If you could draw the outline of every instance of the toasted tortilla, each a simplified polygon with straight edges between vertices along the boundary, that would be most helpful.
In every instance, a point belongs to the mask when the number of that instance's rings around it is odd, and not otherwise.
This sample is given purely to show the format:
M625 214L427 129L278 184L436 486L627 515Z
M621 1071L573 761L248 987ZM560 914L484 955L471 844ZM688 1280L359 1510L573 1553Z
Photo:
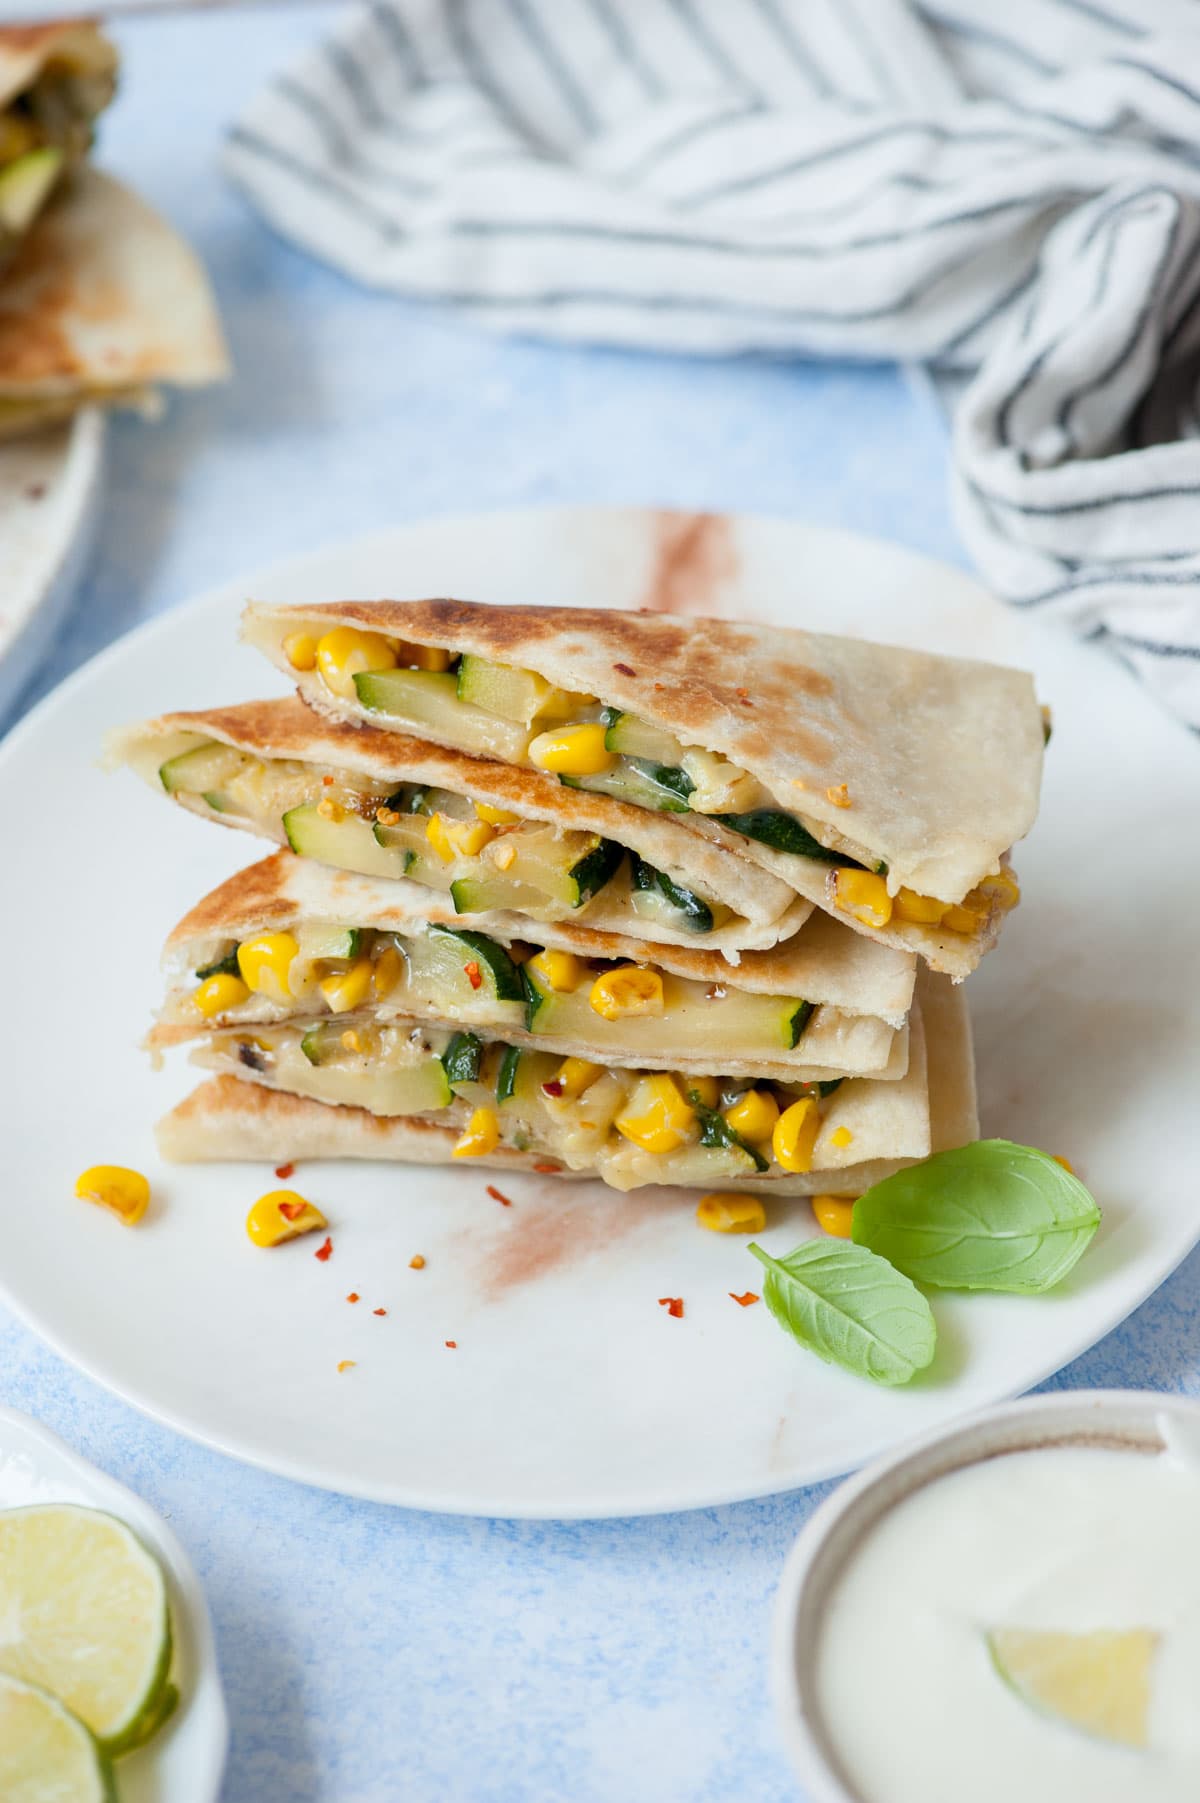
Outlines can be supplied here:
M672 815L656 815L610 798L567 788L539 771L520 771L404 736L329 720L292 697L189 713L170 714L111 734L105 744L109 761L128 764L161 795L160 766L209 738L262 759L298 762L324 773L354 772L395 785L410 781L443 788L565 831L596 832L630 848L682 886L696 889L733 910L735 917L703 935L704 947L735 961L744 949L769 947L791 936L814 911L786 883L726 846L701 841ZM578 914L588 929L692 947L698 936L645 921L603 889ZM287 843L281 820L264 817L253 820L213 810L200 795L176 791L172 799L199 816ZM479 913L471 919L483 931L507 915ZM426 898L437 893L413 883Z
M0 107L5 106L33 84L52 56L69 49L73 40L87 37L99 43L101 36L94 22L84 19L61 19L50 22L0 26Z
M863 848L870 860L886 861L892 894L902 886L953 904L960 901L1030 829L1036 815L1043 753L1043 722L1030 675L1013 669L851 639L741 622L574 608L496 607L456 599L387 600L289 608L251 603L243 617L243 636L288 675L311 705L340 718L372 719L360 703L334 696L316 672L296 673L283 650L283 639L298 631L320 634L340 624L371 629L410 644L442 648L533 671L560 688L586 693L732 762L756 777L779 807ZM827 865L777 852L735 835L744 854L781 873L783 856L797 891L824 907ZM705 816L681 816L692 826ZM709 819L709 833L725 831Z
M299 1000L289 1009L258 995L236 1012L202 1019L188 999L195 986L195 971L221 958L232 944L265 932L295 931L301 927L361 928L420 935L427 924L465 927L449 899L401 879L372 879L330 869L284 851L240 872L203 898L173 930L163 951L169 986L165 1006L147 1041L154 1052L214 1030L312 1016L312 1005ZM782 1081L813 1081L848 1075L870 1075L877 1081L897 1081L908 1067L908 1034L880 1017L851 1012L806 988L767 985L766 975L792 976L786 947L765 955L750 992L818 1002L794 1049L766 1048L761 1055L732 1057L719 1045L676 1044L669 1056L619 1050L619 1034L610 1028L605 1039L528 1032L503 1016L497 1021L408 1007L403 995L369 1010L378 1019L393 1019L415 1012L418 1019L468 1026L480 1036L610 1063L623 1062L693 1072L775 1076ZM501 945L540 944L604 959L613 956L614 938L563 925L540 927L518 916L491 916L488 931ZM687 979L732 990L740 989L740 973L715 955L629 942L636 963L657 964ZM833 959L829 983L820 983L819 962L801 953L794 974L814 975L817 989L837 991L847 965L853 970L857 960Z
M65 417L85 404L138 405L151 403L158 383L195 387L227 376L228 360L211 290L200 260L166 222L120 184L87 166L66 181L29 233L0 284L0 437Z
M819 1170L774 1176L721 1177L720 1187L780 1196L827 1193L854 1195L929 1153L965 1144L978 1136L970 1027L964 996L946 980L922 976L919 999L926 1026L915 1020L913 1074L900 1085L845 1084L831 1100L841 1106L823 1117ZM205 1082L161 1121L156 1132L161 1156L174 1163L225 1160L304 1161L351 1158L407 1163L449 1164L458 1132L426 1117L378 1118L358 1108L327 1105L224 1075ZM891 1157L856 1158L854 1147L834 1148L827 1142L837 1124L860 1130L859 1145L878 1144L880 1132L892 1132L895 1145L921 1143L921 1150ZM474 1166L545 1172L547 1158L532 1149L522 1153L502 1144L488 1157L469 1161ZM670 1157L656 1159L657 1172L634 1171L634 1185L679 1181L678 1160L673 1173L665 1173ZM864 1123L867 1111L882 1107L891 1111L886 1128L877 1121L868 1138ZM683 1180L686 1187L711 1187L711 1179L698 1170ZM558 1170L563 1177L601 1174Z

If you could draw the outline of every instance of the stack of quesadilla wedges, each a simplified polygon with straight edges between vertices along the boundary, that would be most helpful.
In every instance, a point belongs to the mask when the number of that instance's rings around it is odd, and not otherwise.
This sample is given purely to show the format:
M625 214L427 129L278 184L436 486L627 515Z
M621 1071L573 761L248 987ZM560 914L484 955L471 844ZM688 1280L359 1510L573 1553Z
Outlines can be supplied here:
M973 1058L960 981L990 948L1019 893L1007 857L1036 814L1044 728L1030 678L1015 671L810 634L708 620L432 601L247 609L244 635L298 682L297 697L164 716L114 735L111 754L184 809L282 846L205 897L173 931L166 946L167 999L149 1042L155 1054L182 1042L211 1077L160 1124L160 1148L172 1159L352 1157L483 1164L598 1177L620 1190L656 1183L785 1194L856 1193L901 1166L976 1137Z

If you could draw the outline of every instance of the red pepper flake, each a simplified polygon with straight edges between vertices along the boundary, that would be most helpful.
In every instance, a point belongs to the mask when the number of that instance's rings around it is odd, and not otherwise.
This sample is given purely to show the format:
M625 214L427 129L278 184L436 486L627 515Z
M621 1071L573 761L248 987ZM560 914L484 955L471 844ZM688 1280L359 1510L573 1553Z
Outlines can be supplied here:
M316 1249L314 1255L319 1261L326 1262L331 1257L333 1248L331 1237L327 1236L322 1245Z
M287 1162L275 1168L275 1176L281 1180L288 1180L294 1173L296 1165L292 1162Z
M445 1347L449 1349L457 1349L457 1340L446 1340L444 1343Z
M562 1080L556 1078L544 1082L542 1086L543 1092L548 1096L554 1098L561 1097L564 1092L565 1085Z
M304 1214L307 1205L302 1201L290 1202L282 1199L278 1204L278 1210L285 1220L294 1221Z
M419 1270L425 1267L426 1261L423 1255L417 1254L409 1261L409 1268Z
M678 1297L663 1297L658 1299L659 1305L667 1308L669 1315L673 1318L682 1318L684 1314L684 1306L683 1299Z
M624 675L632 678L636 676L636 671L626 664L622 662L618 662L612 666L614 670Z
M486 1190L487 1195L505 1207L512 1207L511 1199L498 1190L495 1186L487 1185Z
M665 692L666 685L657 681L653 684L655 692Z
M534 1172L541 1174L561 1174L562 1167L558 1164L546 1162L538 1162L533 1165Z
M355 1304L359 1302L361 1296L356 1292L351 1292L346 1295L346 1300L348 1303Z
M374 1315L382 1317L387 1315L388 1312L386 1308L378 1307L372 1311Z
M482 985L483 980L478 962L470 959L463 967L473 989L478 990Z
M334 782L334 777L331 775L324 775L322 778L322 782L324 786L332 786Z
M733 1292L729 1292L730 1297L742 1307L744 1308L752 1305L760 1300L759 1294L752 1292L746 1292L740 1295Z

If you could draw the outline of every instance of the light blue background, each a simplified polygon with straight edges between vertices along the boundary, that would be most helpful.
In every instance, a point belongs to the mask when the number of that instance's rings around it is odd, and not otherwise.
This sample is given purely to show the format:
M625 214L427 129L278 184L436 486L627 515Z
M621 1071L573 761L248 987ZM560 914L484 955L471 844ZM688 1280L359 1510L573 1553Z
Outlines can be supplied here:
M26 706L118 633L208 587L275 558L369 529L433 514L560 502L628 502L759 511L864 530L961 562L947 507L942 425L892 369L759 361L673 360L491 340L438 311L364 293L275 240L224 182L216 166L222 131L267 75L329 23L318 7L146 20L121 27L125 89L103 132L102 162L129 179L191 238L213 272L238 372L229 389L175 404L163 425L113 424L105 508L92 567L54 658L24 699ZM824 1488L756 1504L641 1522L567 1526L477 1522L408 1514L325 1496L235 1465L151 1424L72 1371L0 1311L0 1397L39 1418L162 1511L191 1550L212 1605L234 1728L225 1803L452 1803L571 1797L578 1803L662 1803L795 1798L768 1707L766 1655L771 1597L786 1550ZM1060 1384L1200 1388L1200 1256L1194 1256L1127 1325L1063 1374Z

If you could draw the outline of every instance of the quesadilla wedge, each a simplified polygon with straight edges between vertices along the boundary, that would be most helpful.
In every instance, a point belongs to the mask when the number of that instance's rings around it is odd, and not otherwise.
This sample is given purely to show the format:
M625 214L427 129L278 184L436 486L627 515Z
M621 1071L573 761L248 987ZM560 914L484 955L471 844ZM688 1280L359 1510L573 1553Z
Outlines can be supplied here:
M518 919L489 935L462 925L450 907L413 884L348 875L281 852L231 878L199 903L171 933L165 952L170 990L149 1042L153 1051L221 1029L247 1030L290 1023L298 1028L297 1046L310 1063L336 1062L344 1033L395 1020L435 1024L564 1056L674 1070L772 1075L806 1082L860 1074L897 1081L907 1068L908 1034L882 1018L841 1007L831 996L859 1000L855 962L832 958L829 977L821 978L819 960L802 952L793 965L787 947L747 959L747 976L712 955L638 944L636 961L612 957L609 940L574 927L545 927L532 942L529 922ZM781 979L805 972L815 994L777 987Z
M59 182L82 162L92 145L95 122L115 93L118 57L115 47L92 22L80 20L0 28L0 270L4 269Z
M758 1107L803 1115L799 1131L751 1140L730 1126L748 1092L731 1080L609 1069L556 1067L535 1052L495 1048L476 1063L455 1066L450 1045L441 1052L442 1078L423 1113L388 1116L263 1086L261 1074L205 1055L226 1072L200 1086L159 1123L158 1144L164 1158L174 1161L352 1158L435 1164L452 1162L568 1176L596 1176L621 1191L654 1184L745 1189L767 1195L856 1194L910 1162L977 1137L972 1051L965 1000L949 981L923 975L912 1023L912 1050L907 1075L893 1085L849 1080L826 1095L797 1085L754 1087ZM363 1082L373 1081L371 1050L360 1060ZM428 1060L437 1052L433 1040L413 1055Z
M1030 676L1011 669L799 631L724 621L565 608L504 608L453 600L354 602L292 608L252 604L244 615L243 636L291 676L310 705L335 717L368 722L527 769L542 769L573 788L605 794L651 812L672 812L698 835L741 852L856 929L918 953L935 968L966 976L995 939L1003 914L1020 896L1003 860L1037 814L1044 727Z
M85 404L154 408L157 384L197 386L226 377L229 364L208 279L196 256L167 223L116 181L85 165L57 191L24 240L0 284L0 439L68 417Z
M485 926L497 915L521 914L538 921L572 921L635 938L719 950L735 961L743 948L769 946L792 935L813 910L785 884L735 852L700 840L669 817L564 788L541 772L520 772L411 739L325 719L292 697L194 713L172 714L109 736L109 760L126 762L158 791L205 818L246 829L333 867L382 878L406 877Z

